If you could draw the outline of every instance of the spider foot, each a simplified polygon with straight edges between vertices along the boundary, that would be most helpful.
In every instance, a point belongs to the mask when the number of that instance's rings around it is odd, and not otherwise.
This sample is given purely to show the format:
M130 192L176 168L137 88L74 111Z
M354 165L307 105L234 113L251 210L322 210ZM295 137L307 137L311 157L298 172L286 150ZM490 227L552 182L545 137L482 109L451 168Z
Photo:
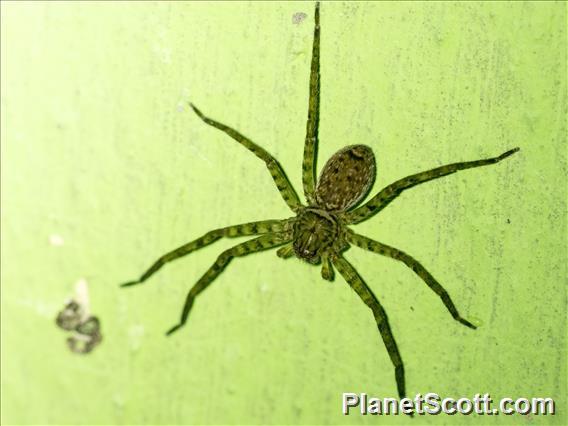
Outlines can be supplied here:
M184 325L182 324L177 324L177 325L173 327L169 330L166 332L166 336L170 336L172 334Z
M499 162L500 161L521 150L520 149L519 147L516 147L502 154L498 157Z
M456 320L462 324L472 329L477 329L477 326L474 325L465 319L461 317L457 317Z
M141 281L137 280L136 281L132 281L121 284L120 283L120 287L127 287L135 285L141 283Z
M191 107L196 114L202 119L204 119L205 116L204 115L193 103L189 102L190 107Z

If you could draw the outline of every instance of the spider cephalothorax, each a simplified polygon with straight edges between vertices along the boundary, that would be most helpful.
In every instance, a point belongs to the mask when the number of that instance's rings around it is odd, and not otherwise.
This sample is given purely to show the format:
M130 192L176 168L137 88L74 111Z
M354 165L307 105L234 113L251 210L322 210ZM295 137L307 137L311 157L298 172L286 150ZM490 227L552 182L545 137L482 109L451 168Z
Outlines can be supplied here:
M315 208L309 208L300 213L294 223L293 246L294 252L297 257L313 264L320 263L321 258L324 253L338 243L339 233L339 226L337 221L337 217L324 210Z
M472 329L477 328L459 314L448 293L421 263L405 252L358 234L348 227L367 219L381 211L405 190L426 182L463 170L497 163L520 150L516 147L494 158L449 164L403 178L385 187L361 206L357 207L372 186L375 176L375 161L372 149L364 145L353 145L345 147L332 156L323 168L319 180L315 178L316 155L318 139L320 83L319 60L320 48L319 2L315 10L315 21L309 90L309 103L302 173L303 189L308 205L303 205L276 159L265 150L232 128L207 117L192 104L193 110L205 123L222 131L264 161L283 199L296 216L281 220L264 220L216 229L162 256L137 280L122 285L129 286L144 282L165 264L225 237L258 236L221 253L215 262L188 292L179 323L168 331L168 336L185 324L196 297L210 285L233 258L281 246L277 253L281 258L296 256L313 264L322 263L322 277L329 280L333 279L333 267L337 270L372 312L394 367L398 393L401 398L405 395L404 367L385 312L379 301L351 264L343 256L343 252L351 245L400 261L413 270L439 297L455 320Z

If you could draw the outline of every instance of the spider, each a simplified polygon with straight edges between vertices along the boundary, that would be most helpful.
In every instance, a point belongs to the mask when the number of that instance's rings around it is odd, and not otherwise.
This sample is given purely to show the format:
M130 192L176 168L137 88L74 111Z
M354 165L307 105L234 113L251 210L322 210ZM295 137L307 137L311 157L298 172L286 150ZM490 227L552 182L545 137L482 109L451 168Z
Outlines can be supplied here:
M265 220L230 226L210 231L201 237L162 256L137 280L121 284L125 287L143 283L167 263L187 255L224 237L256 236L221 253L213 264L189 291L178 323L165 334L171 335L185 324L195 300L218 276L234 258L278 247L277 255L282 258L296 257L312 264L321 264L321 275L326 280L334 280L334 267L372 312L382 338L394 367L399 398L405 397L404 366L385 311L377 298L355 269L341 254L352 245L400 261L410 268L441 298L442 302L456 321L472 329L477 327L461 316L448 293L426 268L406 252L358 234L347 227L361 222L380 212L405 190L426 182L463 170L497 163L515 153L518 147L492 158L450 164L408 176L385 187L361 206L357 207L370 190L375 178L375 159L372 149L365 145L349 145L340 150L329 159L316 180L316 153L317 149L320 95L320 2L315 5L314 28L309 89L309 102L302 170L303 189L308 205L303 205L277 160L265 150L234 129L206 116L194 104L189 104L199 118L209 125L223 132L264 161L281 196L295 216L281 220Z

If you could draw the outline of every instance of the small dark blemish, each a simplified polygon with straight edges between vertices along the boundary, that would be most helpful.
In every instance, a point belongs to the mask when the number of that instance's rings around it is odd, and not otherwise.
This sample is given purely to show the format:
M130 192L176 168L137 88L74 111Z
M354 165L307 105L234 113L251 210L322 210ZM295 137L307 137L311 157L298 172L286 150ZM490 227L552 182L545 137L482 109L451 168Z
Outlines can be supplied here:
M296 12L298 13L294 13L292 17L292 23L297 25L304 21L307 16L307 14L303 12Z

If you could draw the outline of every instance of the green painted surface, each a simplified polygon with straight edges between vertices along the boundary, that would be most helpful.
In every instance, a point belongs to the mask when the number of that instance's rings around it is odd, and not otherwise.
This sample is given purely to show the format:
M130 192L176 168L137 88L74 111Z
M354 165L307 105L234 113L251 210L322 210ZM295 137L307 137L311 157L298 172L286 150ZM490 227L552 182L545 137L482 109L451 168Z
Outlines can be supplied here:
M347 255L386 307L406 366L408 395L432 391L444 396L555 397L558 416L431 416L418 418L341 415L341 392L365 392L379 397L396 395L393 370L370 313L343 281L324 282L317 268L267 252L235 261L197 302L186 329L168 339L162 334L177 321L186 291L230 241L222 241L164 269L143 287L120 290L116 284L137 277L157 256L216 227L264 218L283 218L289 215L262 163L224 135L202 123L185 105L190 99L211 116L241 130L280 159L296 189L300 189L302 145L306 118L313 7L312 3L2 3L2 421L6 424L200 423L467 424L566 424L566 5L562 3L324 3L322 7L322 95L320 165L338 148L353 142L371 145L379 160L376 189L409 174L446 163L488 157L519 145L522 151L499 165L467 171L409 190L376 218L357 226L357 231L412 253L446 286L463 315L483 325L475 332L456 323L426 285L401 263L352 248ZM53 320L79 279L88 281L92 311L102 319L104 341L90 356L71 354ZM293 23L296 12L307 13L305 21ZM63 246L48 242L54 234L63 238Z

